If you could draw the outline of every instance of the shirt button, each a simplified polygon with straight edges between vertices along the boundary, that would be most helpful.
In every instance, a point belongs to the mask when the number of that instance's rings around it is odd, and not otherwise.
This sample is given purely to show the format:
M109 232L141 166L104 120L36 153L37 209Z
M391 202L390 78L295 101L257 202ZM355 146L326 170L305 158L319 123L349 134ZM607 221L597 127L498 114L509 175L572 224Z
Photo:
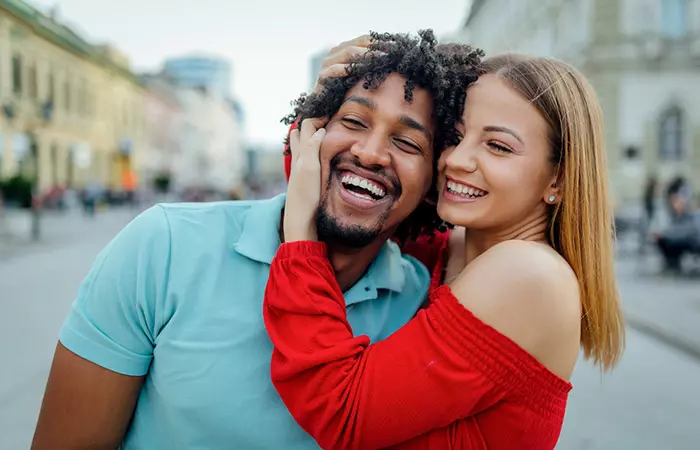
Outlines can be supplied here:
M367 286L363 289L365 289L365 291L369 292L370 291L370 287L368 286Z

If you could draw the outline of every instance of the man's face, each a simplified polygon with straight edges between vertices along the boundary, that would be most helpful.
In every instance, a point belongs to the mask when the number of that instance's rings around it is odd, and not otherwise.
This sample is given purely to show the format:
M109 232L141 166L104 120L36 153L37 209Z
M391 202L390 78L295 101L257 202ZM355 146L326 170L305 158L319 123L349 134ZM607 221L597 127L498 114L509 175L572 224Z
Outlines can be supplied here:
M367 246L379 237L386 238L418 205L427 193L432 181L433 142L434 130L432 119L432 97L426 90L418 88L413 89L413 102L405 102L405 79L397 74L391 74L376 90L366 90L360 84L349 90L342 105L326 126L326 134L320 149L323 186L317 222L319 237L322 241L355 248Z

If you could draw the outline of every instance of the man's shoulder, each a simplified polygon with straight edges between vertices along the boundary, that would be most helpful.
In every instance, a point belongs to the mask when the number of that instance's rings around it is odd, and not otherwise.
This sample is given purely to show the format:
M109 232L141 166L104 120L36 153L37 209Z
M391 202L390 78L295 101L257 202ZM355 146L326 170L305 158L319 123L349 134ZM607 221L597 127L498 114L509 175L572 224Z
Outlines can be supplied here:
M247 211L256 205L268 200L241 200L237 201L228 201L201 203L159 203L153 207L162 209L165 214L170 221L177 221L179 225L189 223L193 224L204 223L224 217L229 218L233 218L245 215Z
M245 225L246 219L251 211L274 209L281 211L281 207L276 206L281 202L275 197L270 199L258 200L245 200L202 203L176 203L158 204L156 208L161 208L166 218L172 239L179 241L183 240L200 243L206 240L215 241L236 239L241 233ZM196 236L195 241L189 241Z

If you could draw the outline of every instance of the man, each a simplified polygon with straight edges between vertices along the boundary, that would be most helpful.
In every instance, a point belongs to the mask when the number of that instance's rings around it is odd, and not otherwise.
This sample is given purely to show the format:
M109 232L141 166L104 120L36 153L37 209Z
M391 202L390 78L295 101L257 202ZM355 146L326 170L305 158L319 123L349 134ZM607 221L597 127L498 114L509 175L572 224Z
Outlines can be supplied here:
M150 209L129 224L100 254L85 281L62 329L33 443L33 449L109 448L146 449L317 448L313 440L297 426L274 390L268 374L272 347L265 331L261 309L270 263L282 239L280 223L285 197L280 196L269 200L188 205L160 205ZM450 104L452 89L461 90L462 98L479 54L464 46L462 54L438 52L431 32L422 32L420 39L402 35L375 35L379 51L348 67L348 77L328 79L315 95L299 98L293 118L330 117L321 149L321 162L324 173L323 200L317 223L320 237L329 244L330 255L347 302L349 319L356 333L369 335L374 342L386 337L414 316L429 283L429 273L418 261L402 256L396 246L386 240L397 233L403 238L434 222L436 215L410 215L424 200L433 182L434 148L450 139L461 114L459 101ZM335 66L337 51L329 57L328 67ZM350 42L339 53L357 44ZM302 123L301 134L309 131Z

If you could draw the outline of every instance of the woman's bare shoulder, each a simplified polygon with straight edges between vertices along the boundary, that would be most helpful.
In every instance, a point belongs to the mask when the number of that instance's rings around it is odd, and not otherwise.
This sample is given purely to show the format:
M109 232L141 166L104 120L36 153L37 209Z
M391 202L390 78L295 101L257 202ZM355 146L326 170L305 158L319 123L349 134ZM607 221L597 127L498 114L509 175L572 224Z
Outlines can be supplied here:
M543 244L523 241L507 241L493 247L470 263L451 285L452 291L462 304L480 319L514 341L558 375L568 378L578 355L580 335L581 306L578 279L565 259L550 247Z

